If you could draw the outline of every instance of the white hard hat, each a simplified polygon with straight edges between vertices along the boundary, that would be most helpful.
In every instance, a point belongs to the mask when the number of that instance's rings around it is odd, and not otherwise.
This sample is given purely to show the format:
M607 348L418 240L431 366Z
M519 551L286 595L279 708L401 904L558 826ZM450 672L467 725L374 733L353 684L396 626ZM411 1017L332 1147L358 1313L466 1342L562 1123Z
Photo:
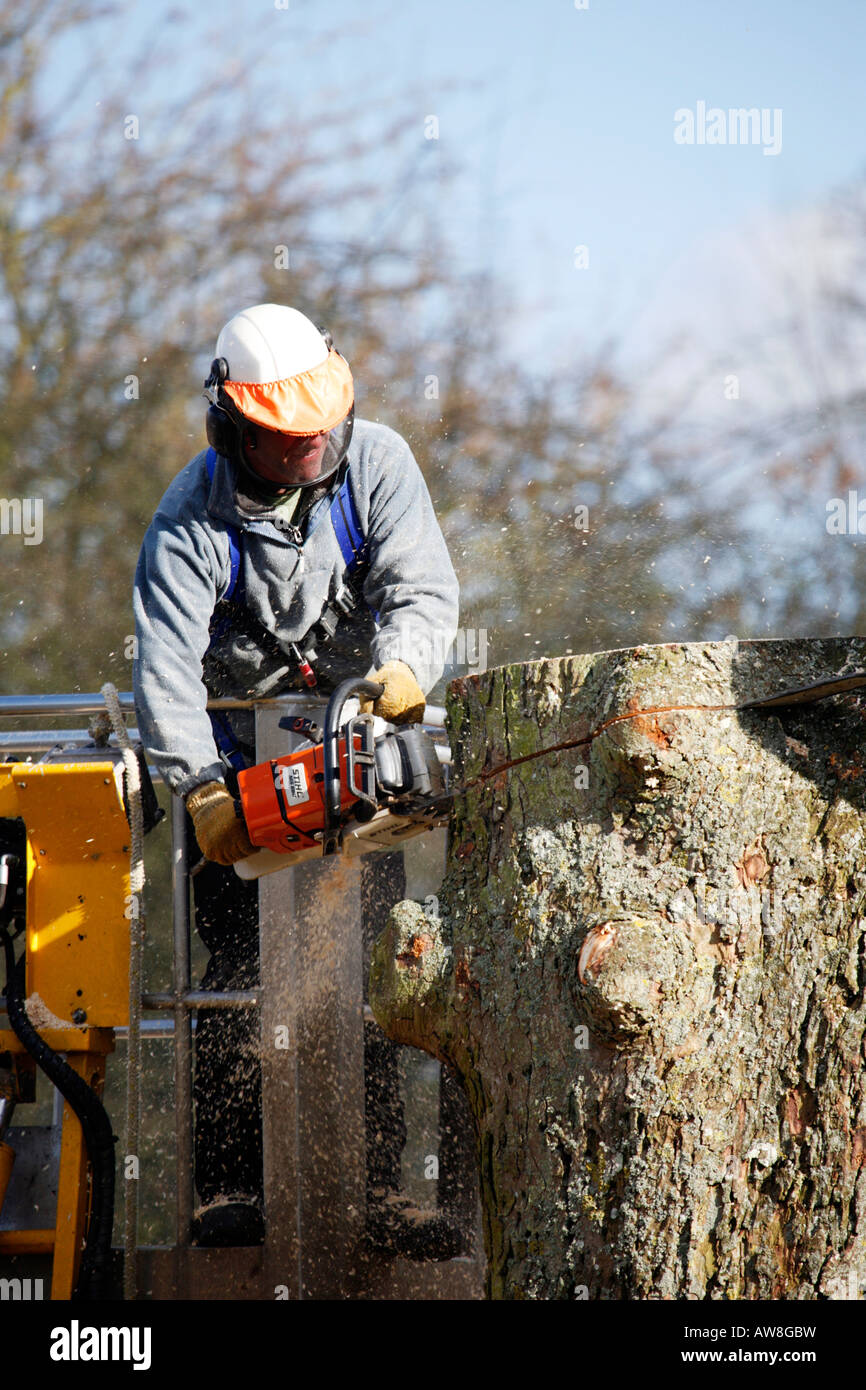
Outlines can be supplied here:
M329 347L323 335L310 319L294 308L271 303L254 306L235 315L223 328L217 340L215 355L227 359L230 379L246 383L269 383L292 377L321 365L329 357Z
M222 386L239 413L247 420L284 433L310 435L331 429L351 411L354 398L353 380L347 363L325 336L305 315L288 306L265 304L251 307L234 316L221 331L216 344L216 358L225 360L228 370Z

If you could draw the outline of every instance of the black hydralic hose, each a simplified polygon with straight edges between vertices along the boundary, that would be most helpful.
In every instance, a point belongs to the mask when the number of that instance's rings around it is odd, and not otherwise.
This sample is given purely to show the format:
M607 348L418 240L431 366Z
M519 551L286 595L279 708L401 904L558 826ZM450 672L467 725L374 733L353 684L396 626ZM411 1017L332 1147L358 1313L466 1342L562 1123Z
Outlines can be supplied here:
M25 952L16 965L11 935L4 928L3 935L6 963L6 1006L10 1024L17 1037L71 1107L81 1124L92 1172L91 1212L76 1288L72 1299L81 1300L107 1299L111 1296L110 1269L115 1177L115 1139L107 1113L92 1088L40 1036L30 1021L24 1006L25 970Z

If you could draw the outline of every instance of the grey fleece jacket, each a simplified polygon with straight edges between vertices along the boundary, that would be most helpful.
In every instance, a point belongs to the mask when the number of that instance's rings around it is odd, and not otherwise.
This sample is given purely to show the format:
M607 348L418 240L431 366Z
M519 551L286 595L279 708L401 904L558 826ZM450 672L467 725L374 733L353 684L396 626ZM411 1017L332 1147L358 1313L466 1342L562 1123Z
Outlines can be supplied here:
M144 538L136 570L134 600L137 646L133 680L138 725L146 748L171 790L182 796L201 783L225 778L205 705L208 695L244 698L268 674L287 664L296 671L291 653L267 651L235 613L216 623L213 612L230 581L229 522L241 533L241 569L246 607L281 645L303 639L342 584L346 568L328 511L338 482L314 503L302 523L302 546L270 519L251 520L238 508L233 465L218 456L211 485L203 450L177 475L165 493ZM370 556L362 571L364 604L341 620L334 641L321 651L315 668L323 695L348 675L361 675L393 658L406 662L426 694L441 676L458 621L458 583L421 471L403 437L384 425L357 419L348 455L350 486ZM247 759L253 754L252 716L233 712L228 719ZM279 690L305 689L294 673L278 686Z

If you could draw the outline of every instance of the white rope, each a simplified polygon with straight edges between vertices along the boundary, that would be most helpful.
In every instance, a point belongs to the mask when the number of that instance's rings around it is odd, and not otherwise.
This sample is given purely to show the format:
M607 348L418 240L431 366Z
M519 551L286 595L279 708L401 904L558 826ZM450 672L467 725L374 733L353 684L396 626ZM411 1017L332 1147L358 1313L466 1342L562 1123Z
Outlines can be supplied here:
M143 893L145 884L143 812L139 763L129 738L116 687L107 682L101 689L113 730L123 755L131 833L129 922L130 927L129 1018L127 1049L127 1152L124 1167L125 1184L124 1275L124 1300L133 1301L137 1298L137 1244L140 1130L141 1126L141 1026L142 966L144 931ZM127 1171L129 1158L134 1159L132 1173Z

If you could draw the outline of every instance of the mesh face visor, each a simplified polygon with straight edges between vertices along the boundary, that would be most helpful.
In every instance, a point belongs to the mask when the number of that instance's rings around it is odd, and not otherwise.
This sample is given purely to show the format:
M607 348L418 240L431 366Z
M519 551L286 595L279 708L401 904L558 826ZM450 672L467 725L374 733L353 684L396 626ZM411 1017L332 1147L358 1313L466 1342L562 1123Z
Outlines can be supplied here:
M354 410L350 409L348 416L336 426L330 430L328 442L323 456L319 473L313 483L305 482L298 485L305 486L311 486L324 480L334 473L340 466L347 455L353 432Z
M279 482L262 474L256 467L257 454L245 455L241 439L245 422L234 414L233 408L228 401L223 409L227 415L230 411L236 425L236 435L229 455L245 476L252 493L265 496L283 492L287 488L307 488L316 487L336 473L347 456L353 432L354 408L346 418L329 431L323 449L321 438L315 442L313 455L305 458L303 451L305 443L311 437L283 435L282 444L285 448L281 464Z

